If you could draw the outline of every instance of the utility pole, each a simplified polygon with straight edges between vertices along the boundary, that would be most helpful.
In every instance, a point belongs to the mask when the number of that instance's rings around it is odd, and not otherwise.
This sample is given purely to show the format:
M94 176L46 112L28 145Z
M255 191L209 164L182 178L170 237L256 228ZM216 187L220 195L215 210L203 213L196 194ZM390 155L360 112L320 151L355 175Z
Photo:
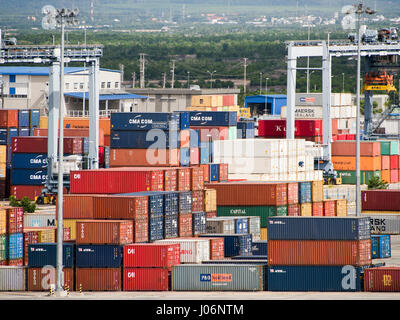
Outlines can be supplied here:
M171 69L172 75L172 79L171 88L174 88L175 76L175 60L172 60L172 71Z
M244 58L244 94L246 94L246 80L247 64L247 58Z
M136 74L136 73L135 71L132 75L132 88L135 88Z
M163 88L167 87L166 86L166 74L164 71L163 76Z
M262 74L264 73L260 72L260 87L259 92L260 90L260 94L261 96L262 86Z
M145 86L145 55L146 54L142 53L140 55L140 88L144 88Z

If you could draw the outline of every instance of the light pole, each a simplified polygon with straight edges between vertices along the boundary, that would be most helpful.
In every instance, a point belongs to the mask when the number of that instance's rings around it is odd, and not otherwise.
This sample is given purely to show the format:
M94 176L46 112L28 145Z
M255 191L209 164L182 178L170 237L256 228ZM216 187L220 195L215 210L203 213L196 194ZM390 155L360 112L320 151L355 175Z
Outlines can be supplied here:
M58 204L57 209L57 277L56 292L63 292L63 213L62 209L63 197L63 169L64 135L63 127L64 123L64 109L65 105L64 96L64 41L65 25L75 25L79 22L75 19L79 12L78 8L71 10L66 8L56 9L51 6L44 6L41 13L46 14L42 21L47 21L42 25L46 29L53 29L57 26L61 26L61 42L60 65L60 95L59 118L59 145L58 174L57 201Z
M216 71L215 70L211 72L207 70L208 73L210 74L211 80L210 88L212 88L213 76L213 75Z
M264 73L260 72L260 87L259 92L261 96L262 84L262 74Z
M266 81L266 85L265 89L266 91L266 96L268 93L268 82L269 78L267 76Z
M188 88L190 88L190 71L187 71L188 79Z
M310 76L316 71L314 70L310 72L309 72L308 68L306 72L307 78L307 85L306 92L309 93L310 91Z
M342 93L344 93L344 80L345 82L344 77L344 73L342 73Z

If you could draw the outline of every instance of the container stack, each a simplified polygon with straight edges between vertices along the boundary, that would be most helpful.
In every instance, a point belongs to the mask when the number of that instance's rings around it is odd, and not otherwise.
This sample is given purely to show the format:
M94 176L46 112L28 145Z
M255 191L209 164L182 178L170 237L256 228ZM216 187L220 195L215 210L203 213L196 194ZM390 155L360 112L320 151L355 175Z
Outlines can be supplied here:
M2 206L0 209L0 265L17 266L23 266L24 249L23 246L23 233L24 221L23 209L19 207Z
M273 291L362 291L361 276L362 269L371 265L371 244L368 218L314 217L301 218L297 217L273 217L268 219L268 290Z
M186 108L187 111L221 111L236 112L239 117L241 108L237 105L237 94L233 95L206 95L192 96L191 101L191 106Z

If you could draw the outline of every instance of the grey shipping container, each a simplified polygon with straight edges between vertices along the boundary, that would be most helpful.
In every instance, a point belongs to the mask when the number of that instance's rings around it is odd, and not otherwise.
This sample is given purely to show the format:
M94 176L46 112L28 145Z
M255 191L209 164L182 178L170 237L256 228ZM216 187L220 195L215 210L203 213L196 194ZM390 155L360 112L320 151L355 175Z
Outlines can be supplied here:
M24 213L24 227L55 227L56 225L56 217L55 213Z
M370 222L368 218L364 217L353 218L351 217L268 217L268 240L361 240L370 239Z
M172 273L172 290L175 291L264 291L264 266L255 264L238 264L234 265L230 264L202 264L200 265L191 264L173 266Z
M12 266L0 266L0 291L26 291L26 273L27 267Z
M363 216L368 217L370 220L370 230L371 234L388 234L399 235L400 233L400 215L396 214L388 215L379 214L375 215L363 214Z

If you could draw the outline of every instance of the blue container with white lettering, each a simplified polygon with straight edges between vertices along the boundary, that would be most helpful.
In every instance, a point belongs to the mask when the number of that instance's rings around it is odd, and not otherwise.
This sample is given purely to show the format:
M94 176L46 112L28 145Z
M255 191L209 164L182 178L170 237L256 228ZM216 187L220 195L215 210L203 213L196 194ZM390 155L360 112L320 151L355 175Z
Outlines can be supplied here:
M237 112L223 111L190 111L190 126L237 126Z
M38 169L47 168L48 166L48 161L47 154L29 153L13 153L12 156L12 168L15 169Z
M8 139L8 130L5 128L1 128L0 131L0 145L7 145Z
M30 110L19 110L18 113L18 126L21 127L29 127L30 125Z
M352 292L361 291L361 275L362 271L361 267L348 266L272 266L268 267L268 291L309 291L332 292L338 291L341 292Z
M40 127L40 109L31 109L30 112L30 127L32 128L36 128Z
M163 193L164 195L164 214L166 215L170 215L170 214L174 215L179 213L179 192L170 191L172 192L170 192L168 191Z
M208 238L217 237L224 237L224 257L243 256L250 256L252 253L252 234L202 234L198 237L210 237Z
M45 168L41 170L39 169L13 169L11 172L11 183L14 185L43 185L46 183L47 177L47 171Z
M179 135L178 131L166 131L158 129L154 129L147 131L121 131L111 130L110 145L111 148L132 149L178 149Z
M177 111L173 113L179 114L179 129L182 130L189 129L190 127L190 112L188 111Z
M200 164L207 164L211 162L210 159L210 150L209 143L205 142L201 142L200 145Z
M23 233L13 233L7 235L6 246L6 258L11 260L24 258L23 257L24 248Z
M206 213L204 212L193 212L192 215L193 227L192 225L193 234L196 235L202 234L206 233Z
M149 205L148 209L149 217L154 216L162 216L164 213L164 194L165 192L159 191L161 192L155 191L150 191L146 192L142 192L126 193L120 194L118 195L129 196L147 196L148 198L148 203Z
M252 244L252 255L255 256L267 256L267 241L261 240L257 241L253 241Z
M43 267L47 265L51 266L56 267L57 261L57 243L39 243L35 244L28 244L28 267ZM74 267L75 253L75 244L71 243L63 243L63 267Z
M148 223L149 235L149 241L153 241L160 240L164 239L164 218L161 214L161 216L150 216L149 219Z
M179 214L178 213L175 213L171 214L165 215L164 220L164 237L165 239L174 238L178 237L178 218Z
M298 190L299 194L299 203L311 203L312 201L312 183L310 182L299 182Z
M181 167L182 166L189 166L190 162L190 149L188 148L180 148L179 153L180 157L179 158Z
M26 127L22 128L21 126L18 130L18 136L23 137L30 136L30 128L28 127L24 128Z
M87 268L120 268L122 265L122 253L123 247L119 245L110 245L77 245L75 254L76 256L76 267Z
M235 227L235 233L238 234L247 234L249 233L248 226L248 218L236 218L234 219L235 223L234 225Z
M175 130L179 130L180 126L180 114L178 113L153 112L135 113L121 112L116 113L112 113L110 121L112 130L121 130L148 131L154 129L168 130L171 129Z
M390 235L371 235L371 258L374 259L387 258L391 257L391 242Z
M209 167L209 177L210 181L219 181L219 164L210 164Z

